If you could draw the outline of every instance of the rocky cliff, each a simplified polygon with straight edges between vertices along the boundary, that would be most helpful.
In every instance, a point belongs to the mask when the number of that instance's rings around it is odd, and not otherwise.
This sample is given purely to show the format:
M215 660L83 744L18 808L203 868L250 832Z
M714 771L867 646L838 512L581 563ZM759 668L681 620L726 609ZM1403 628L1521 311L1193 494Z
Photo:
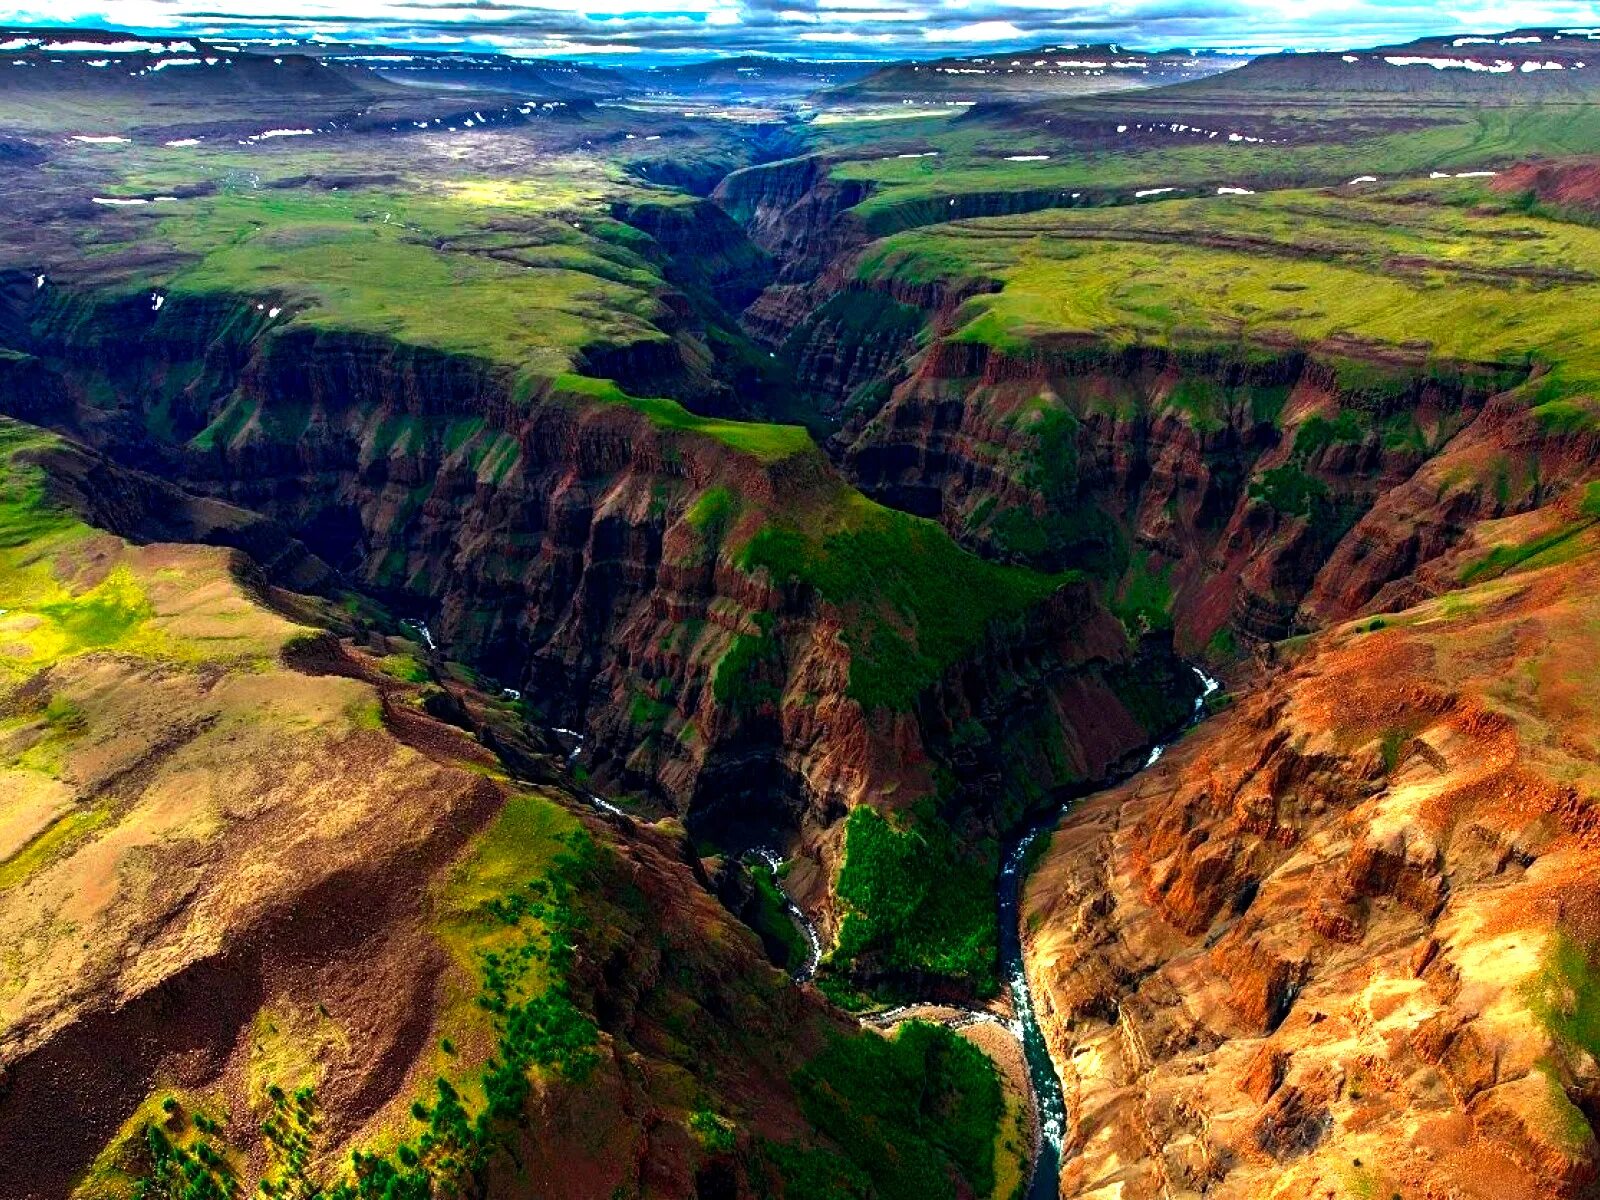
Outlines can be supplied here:
M1349 348L1227 347L1185 350L1113 346L1091 338L1047 337L1009 350L936 334L966 296L934 294L922 299L936 335L899 384L844 425L833 441L844 469L863 490L886 504L938 520L965 544L988 555L1048 568L1081 567L1106 580L1130 617L1173 623L1181 647L1193 654L1243 638L1267 641L1359 610L1459 540L1470 520L1525 509L1581 476L1582 448L1549 439L1520 401L1488 402L1522 377L1491 364L1424 364L1396 356L1367 358ZM1492 486L1488 459L1498 452L1517 463ZM904 285L889 290L880 303L902 304Z
M23 1198L240 1195L413 1195L747 1197L804 1190L806 1178L877 1174L882 1161L912 1154L951 1200L971 1192L943 1150L912 1135L915 1112L855 1087L838 1064L890 1044L853 1028L766 962L755 938L715 901L681 831L599 816L504 699L482 692L414 643L385 634L345 608L273 587L238 550L127 540L85 523L62 502L87 500L132 530L175 527L186 518L172 490L0 417L0 571L8 607L0 616L0 844L0 944L12 968L0 993L0 1193ZM941 1106L975 1104L981 1122L1001 1101L982 1067L976 1076L933 1083ZM247 530L268 545L261 518L196 499L208 527ZM861 1103L876 1115L866 1142L847 1113Z
M841 816L864 801L893 808L939 794L949 820L991 837L1054 789L1101 778L1184 710L1186 682L1168 695L1152 681L1171 677L1169 648L1132 642L1086 581L984 564L958 550L933 526L863 502L803 439L699 418L666 401L636 402L603 381L560 382L529 396L494 365L361 335L296 326L268 330L261 312L222 296L164 306L47 293L12 320L38 385L7 399L19 413L75 431L119 460L264 518L360 589L426 621L437 642L502 686L517 690L544 724L583 731L581 765L599 785L715 838L795 841L820 872L796 876L804 901L830 923Z
M1281 655L1238 704L1185 738L1158 766L1068 815L1026 890L1024 921L1029 973L1069 1099L1064 1196L1255 1196L1293 1192L1316 1195L1570 1197L1590 1194L1600 1162L1592 1126L1600 1106L1593 1026L1597 839L1589 685L1581 680L1593 623L1594 519L1582 489L1530 514L1481 525L1449 560L1454 577L1495 580L1379 618L1342 624ZM1506 547L1542 537L1561 547L1505 576Z

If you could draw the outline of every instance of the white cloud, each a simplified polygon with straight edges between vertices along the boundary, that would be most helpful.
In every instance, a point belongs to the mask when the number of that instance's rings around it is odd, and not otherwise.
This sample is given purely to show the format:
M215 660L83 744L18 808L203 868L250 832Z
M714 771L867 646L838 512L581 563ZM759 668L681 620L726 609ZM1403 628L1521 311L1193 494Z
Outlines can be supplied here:
M937 42L987 42L1025 39L1027 35L1010 21L981 21L945 29L929 29L923 34L926 40Z
M206 36L343 37L394 45L497 49L535 57L637 53L683 56L729 51L783 52L806 42L846 43L854 33L869 54L950 54L1068 43L1113 42L1142 48L1276 46L1343 50L1402 42L1425 33L1462 37L1532 26L1585 27L1600 21L1600 0L1177 0L1113 0L1097 5L1046 0L114 0L23 0L27 7L0 8L0 23L107 25L148 36L213 31Z

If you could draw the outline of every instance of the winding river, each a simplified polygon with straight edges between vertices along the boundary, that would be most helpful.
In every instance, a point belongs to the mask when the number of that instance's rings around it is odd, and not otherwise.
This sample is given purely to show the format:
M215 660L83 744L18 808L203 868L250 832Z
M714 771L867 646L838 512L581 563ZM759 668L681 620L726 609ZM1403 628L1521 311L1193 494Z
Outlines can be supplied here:
M982 1021L1004 1024L1021 1041L1031 1082L1039 1140L1032 1177L1026 1195L1027 1200L1057 1200L1066 1116L1064 1092L1037 1018L1026 973L1020 927L1024 864L1036 839L1056 825L1076 800L1037 819L1016 837L1005 853L998 882L999 944L1002 971L1009 988L1014 1018L1008 1021L993 1012L964 1009L951 1024L957 1026ZM787 914L806 936L810 952L806 962L795 967L791 973L799 984L811 980L820 962L823 946L815 925L796 904L787 902ZM923 1007L950 1008L938 1002L906 1004L865 1019L863 1023L883 1028L893 1025L905 1013ZM1203 716L1206 702L1219 687L1219 682L1193 667L1202 687L1185 731ZM553 730L572 746L568 761L575 760L582 749L582 736L571 729ZM776 851L759 847L752 852L777 874L783 860ZM1140 771L1158 762L1170 742L1153 746ZM607 812L620 813L620 809L596 794L589 793L590 801Z
M1022 1042L1032 1084L1039 1137L1038 1153L1026 1200L1056 1200L1059 1194L1059 1179L1066 1114L1063 1089L1036 1016L1026 972L1022 948L1020 902L1024 880L1022 871L1030 848L1040 835L1055 826L1071 805L1061 807L1029 827L1013 843L1003 861L999 885L1000 947L1002 971L1008 982L1015 1016L1014 1027ZM1194 668L1203 686L1186 729L1199 720L1210 696L1219 688L1219 682ZM1163 744L1153 747L1141 770L1156 764L1167 746Z

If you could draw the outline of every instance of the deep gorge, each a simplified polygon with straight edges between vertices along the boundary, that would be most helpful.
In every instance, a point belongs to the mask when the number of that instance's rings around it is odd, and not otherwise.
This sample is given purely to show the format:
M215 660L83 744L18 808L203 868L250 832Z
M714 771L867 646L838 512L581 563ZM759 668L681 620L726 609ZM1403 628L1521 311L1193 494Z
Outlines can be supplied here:
M846 237L833 261L793 256L850 201L815 171L793 179L777 205L741 201L732 181L718 193L763 249L715 208L615 210L653 238L682 297L660 341L586 351L585 366L639 395L664 385L694 412L752 416L768 409L843 415L820 452L763 464L704 437L681 436L623 404L595 405L558 383L533 398L501 367L337 330L274 329L244 297L175 301L157 318L147 303L10 280L5 288L11 414L65 429L124 463L275 521L359 590L427 621L449 654L524 695L542 722L585 732L582 767L599 786L683 818L698 835L731 843L791 842L805 864L789 884L831 938L841 926L831 883L842 861L842 817L864 799L906 809L921 797L962 843L988 845L1057 796L1115 775L1182 719L1192 696L1179 652L1226 666L1257 645L1345 616L1411 580L1488 502L1480 492L1419 496L1434 453L1494 412L1493 396L1518 381L1493 365L1443 370L1263 348L1164 349L1042 345L1017 355L946 338L951 318L971 291L850 282L855 243ZM888 508L932 520L982 559L1065 575L1049 600L996 624L890 710L850 700L854 663L838 602L808 583L750 569L738 549L793 497L837 495L839 476ZM927 987L926 979L865 956L855 978L874 986ZM741 305L746 327L784 352L770 367L733 331ZM764 314L799 297L815 308L774 329ZM737 689L721 673L732 657L745 680ZM1538 491L1494 503L1537 503Z

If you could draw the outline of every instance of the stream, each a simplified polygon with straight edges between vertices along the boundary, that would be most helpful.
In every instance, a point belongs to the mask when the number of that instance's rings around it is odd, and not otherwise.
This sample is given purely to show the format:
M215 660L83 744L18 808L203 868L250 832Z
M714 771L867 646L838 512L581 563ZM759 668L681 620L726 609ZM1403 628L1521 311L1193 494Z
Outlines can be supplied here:
M1075 798L1035 820L1016 837L1004 855L998 883L999 946L1002 972L1009 990L1014 1016L1010 1021L988 1010L963 1010L947 1024L953 1028L979 1022L1004 1024L1022 1043L1034 1100L1038 1147L1026 1200L1057 1200L1066 1116L1064 1093L1035 1011L1026 974L1020 926L1023 866L1036 839L1054 827L1076 802ZM813 978L824 949L814 922L792 901L786 902L787 915L805 935L810 951L807 961L790 971L798 984ZM904 1013L923 1007L950 1008L937 1002L913 1002L863 1019L863 1024L882 1029L892 1027ZM1208 699L1219 689L1219 683L1198 668L1192 668L1203 686L1184 732L1201 719ZM1170 742L1154 745L1142 767L1120 779L1108 780L1104 787L1118 786L1158 762ZM777 874L783 860L778 851L759 847L751 852ZM572 730L556 729L572 746L568 763L575 761L582 749L583 736ZM620 809L595 793L588 793L590 801L606 812L621 813Z
M1022 1042L1034 1094L1039 1142L1032 1179L1026 1194L1027 1200L1056 1200L1059 1194L1059 1179L1066 1115L1063 1089L1037 1019L1026 974L1021 935L1020 901L1023 883L1022 868L1032 843L1042 834L1054 827L1076 801L1069 802L1031 825L1013 843L1004 859L999 882L1000 949L1002 972L1007 980L1016 1017L1014 1026ZM1185 731L1201 718L1207 700L1219 688L1219 682L1194 667L1203 687ZM1159 761L1168 743L1154 746L1140 771Z

